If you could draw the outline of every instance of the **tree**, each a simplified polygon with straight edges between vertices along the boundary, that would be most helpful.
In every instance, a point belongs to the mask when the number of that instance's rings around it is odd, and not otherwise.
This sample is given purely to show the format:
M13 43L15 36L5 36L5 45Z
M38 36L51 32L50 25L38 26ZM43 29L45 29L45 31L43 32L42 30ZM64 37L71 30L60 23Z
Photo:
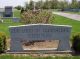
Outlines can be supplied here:
M51 7L52 9L56 9L58 5L58 0L51 0Z
M34 7L34 1L30 0L29 6L29 10L30 8L32 10Z
M21 10L22 8L23 7L19 5L15 7L17 10Z
M36 6L38 9L42 9L43 5L44 4L42 0L40 2L39 0L36 4Z
M25 10L26 9L22 8L20 13L23 13Z
M63 0L65 1L53 0L44 0L46 1L41 0L37 2L36 1L36 6L35 7L39 9L59 9L57 8L61 9L70 8L68 7L72 5L67 2L69 1ZM25 7L27 10L27 8L32 10L34 7L34 1L30 0L30 1L29 5L27 2Z
M51 7L51 1L50 0L46 0L43 5L43 9L50 9Z
M28 8L29 10L29 5L26 1L25 6L26 11Z
M78 1L78 7L80 10L80 1Z
M62 1L60 2L59 3L59 8L62 9L68 8L68 2L66 1Z
M72 8L78 8L78 4L77 0L72 0L71 7Z

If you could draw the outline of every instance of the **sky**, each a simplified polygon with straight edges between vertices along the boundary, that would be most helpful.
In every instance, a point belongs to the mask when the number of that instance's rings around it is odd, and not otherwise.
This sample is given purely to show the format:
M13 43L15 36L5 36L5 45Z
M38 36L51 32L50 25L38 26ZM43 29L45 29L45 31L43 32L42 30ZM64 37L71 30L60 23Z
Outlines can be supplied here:
M31 0L0 0L0 8L4 8L6 6L14 6L12 7L19 5L24 6L25 2L29 2ZM38 0L32 0L35 1L40 1ZM67 0L69 1L71 0Z

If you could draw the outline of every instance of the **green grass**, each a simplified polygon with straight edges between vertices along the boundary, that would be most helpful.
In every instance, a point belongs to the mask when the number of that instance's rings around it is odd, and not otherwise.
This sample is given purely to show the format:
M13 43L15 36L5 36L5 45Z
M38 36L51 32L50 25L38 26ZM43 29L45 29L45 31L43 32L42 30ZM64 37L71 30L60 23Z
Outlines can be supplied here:
M10 19L4 19L4 23L12 23L12 20Z
M21 23L0 23L0 32L2 32L6 33L6 34L9 38L10 35L9 30L9 26L12 26L21 25Z
M45 57L35 57L29 56L17 55L13 56L15 55L0 55L0 59L80 59L80 56L73 56L69 57L71 56L61 57L53 57L49 56Z
M53 24L65 25L69 25L72 26L72 34L71 32L72 35L76 33L79 33L80 31L80 26L79 28L80 24L80 21L78 21L67 18L57 15L55 15L55 20L53 20Z
M20 10L16 10L16 8L13 13L14 15L14 17L20 17Z

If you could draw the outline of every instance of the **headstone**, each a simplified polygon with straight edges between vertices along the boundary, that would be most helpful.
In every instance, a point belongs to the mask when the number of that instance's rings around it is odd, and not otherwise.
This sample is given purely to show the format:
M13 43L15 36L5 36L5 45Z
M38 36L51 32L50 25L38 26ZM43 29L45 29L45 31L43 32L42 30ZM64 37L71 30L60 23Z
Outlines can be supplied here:
M13 11L11 6L6 6L5 8L4 15L2 16L7 17L13 17Z
M65 25L59 25L45 24L29 24L29 25L15 26L10 26L9 28L11 36L11 45L10 43L11 47L10 45L10 51L13 52L23 52L24 51L22 47L22 41L26 41L39 40L59 40L59 44L57 50L58 51L63 51L70 50L70 46L69 42L71 30L71 26Z
M20 18L15 17L11 20L14 22L20 22Z

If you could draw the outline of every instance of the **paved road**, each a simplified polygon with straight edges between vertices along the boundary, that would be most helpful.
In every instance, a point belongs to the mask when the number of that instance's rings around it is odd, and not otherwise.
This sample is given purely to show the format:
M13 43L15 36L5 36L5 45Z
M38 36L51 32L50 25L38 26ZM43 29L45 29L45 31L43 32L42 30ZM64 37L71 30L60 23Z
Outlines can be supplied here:
M53 14L56 14L62 16L75 20L80 21L80 15L76 14L72 14L63 12L53 12Z

